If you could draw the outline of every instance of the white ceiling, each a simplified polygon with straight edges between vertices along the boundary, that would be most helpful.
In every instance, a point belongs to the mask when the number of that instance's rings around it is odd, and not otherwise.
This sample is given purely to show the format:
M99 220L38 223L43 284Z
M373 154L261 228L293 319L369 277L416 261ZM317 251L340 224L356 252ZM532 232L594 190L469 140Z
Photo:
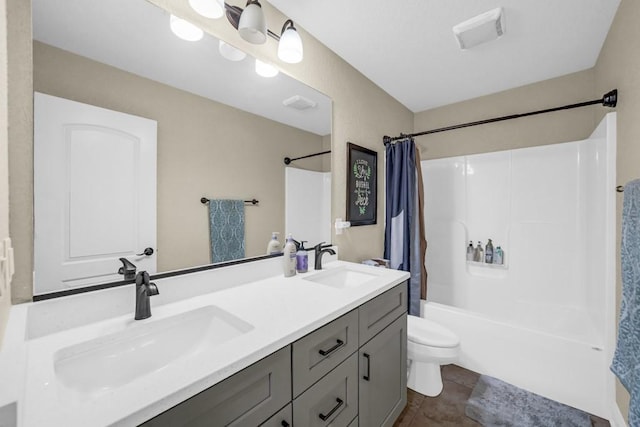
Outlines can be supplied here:
M356 0L268 0L276 7L413 112L418 112L590 68L594 66L620 1L620 0L412 0L405 1ZM506 34L497 40L465 51L459 49L452 32L452 26L496 7L504 8Z
M254 70L254 60L249 56L240 62L231 62L221 57L218 52L218 40L205 34L205 38L197 42L189 42L179 39L170 31L168 13L144 0L33 0L33 25L34 39L153 80L295 127L323 136L331 133L331 100L315 90L281 73L273 78L259 77ZM296 95L301 95L316 102L317 107L302 111L283 106L282 101Z

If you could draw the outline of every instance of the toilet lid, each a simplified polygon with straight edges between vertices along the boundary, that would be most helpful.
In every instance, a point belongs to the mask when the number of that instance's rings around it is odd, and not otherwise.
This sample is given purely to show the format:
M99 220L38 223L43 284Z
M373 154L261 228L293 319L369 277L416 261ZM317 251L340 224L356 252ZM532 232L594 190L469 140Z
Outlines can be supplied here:
M459 338L453 332L441 325L433 321L415 316L410 315L406 317L408 322L407 331L408 340L416 343L433 347L449 348L459 346Z

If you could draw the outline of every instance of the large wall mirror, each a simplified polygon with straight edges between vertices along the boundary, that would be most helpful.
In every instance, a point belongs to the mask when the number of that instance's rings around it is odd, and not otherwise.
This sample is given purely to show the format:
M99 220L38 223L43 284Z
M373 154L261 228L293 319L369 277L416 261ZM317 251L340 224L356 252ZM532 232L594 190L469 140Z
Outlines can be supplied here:
M331 99L282 73L267 78L257 74L254 59L206 34L198 41L184 41L170 30L170 14L144 0L33 0L34 63L34 213L34 295L123 280L117 272L123 257L139 267L156 273L212 264L211 202L202 203L200 199L246 201L237 213L220 208L232 221L244 220L244 249L239 256L249 258L264 255L272 232L287 233L285 205L293 203L329 207L331 198L325 183L321 190L306 189L305 176L286 173L288 168L320 174L330 172L330 154L306 158L285 167L283 160L331 150ZM304 223L310 232L296 231L295 238L315 244L313 232L317 227L330 235L329 217L319 216L320 225ZM285 203L290 178L300 191ZM233 61L221 56L221 49L236 56ZM145 148L147 138L154 140L152 149ZM218 233L217 239L230 239L225 233ZM153 254L143 254L147 247L153 248ZM144 230L156 235L145 238Z

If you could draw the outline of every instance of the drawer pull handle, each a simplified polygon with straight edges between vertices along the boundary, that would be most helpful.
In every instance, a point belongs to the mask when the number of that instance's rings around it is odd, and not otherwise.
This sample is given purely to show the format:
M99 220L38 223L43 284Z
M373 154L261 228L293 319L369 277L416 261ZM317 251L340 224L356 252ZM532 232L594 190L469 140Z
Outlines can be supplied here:
M336 400L337 404L325 415L321 413L319 414L319 418L323 421L325 421L331 417L343 404L344 403L342 399L338 398L336 398Z
M335 345L327 350L323 350L321 349L319 350L319 354L323 356L326 356L330 354L345 344L344 343L343 340L337 339Z
M281 426L284 427L290 427L290 425L287 421L283 420L281 423Z
M370 355L366 353L363 353L363 357L367 359L367 371L366 375L363 375L363 379L367 381L370 381Z

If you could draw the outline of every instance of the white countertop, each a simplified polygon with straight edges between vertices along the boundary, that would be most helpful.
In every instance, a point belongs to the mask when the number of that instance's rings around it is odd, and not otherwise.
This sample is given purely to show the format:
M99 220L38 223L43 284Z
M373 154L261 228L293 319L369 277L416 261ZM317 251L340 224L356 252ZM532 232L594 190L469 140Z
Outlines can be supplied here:
M375 271L375 278L360 286L335 288L304 279L323 273L312 271L289 278L274 273L280 266L281 258L259 263L250 263L154 281L165 298L151 297L152 318L140 321L133 321L134 298L132 285L41 302L12 306L0 360L0 406L18 402L18 426L93 426L112 425L133 426L147 420L215 384L353 309L407 279L409 273L338 261L326 262L325 270L348 268L365 272ZM221 343L216 350L180 358L163 368L121 386L91 394L82 393L66 386L57 378L54 369L54 354L63 348L125 329L135 322L152 322L184 312L211 305L224 310L250 324L253 328L242 335ZM61 317L91 315L91 323L79 325L77 320L67 321ZM117 311L122 304L128 304L130 312L109 317L109 309ZM97 307L87 309L87 298L94 303L104 300L105 314ZM258 273L271 277L254 280ZM48 322L43 314L55 313ZM251 281L243 283L242 277L250 277ZM180 294L189 295L185 300Z

